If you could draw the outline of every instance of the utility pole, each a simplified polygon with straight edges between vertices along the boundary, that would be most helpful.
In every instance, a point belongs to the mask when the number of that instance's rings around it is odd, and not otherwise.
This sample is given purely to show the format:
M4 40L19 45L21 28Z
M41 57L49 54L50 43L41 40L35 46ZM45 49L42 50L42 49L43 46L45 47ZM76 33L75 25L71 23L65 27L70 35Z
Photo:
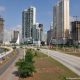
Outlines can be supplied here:
M25 61L25 53L26 55L25 48L25 44L23 48L24 50L24 57L23 55L24 59Z
M40 35L41 31L40 30L41 30L39 26L39 42L38 44L40 49L40 43L41 43L40 39L41 39Z

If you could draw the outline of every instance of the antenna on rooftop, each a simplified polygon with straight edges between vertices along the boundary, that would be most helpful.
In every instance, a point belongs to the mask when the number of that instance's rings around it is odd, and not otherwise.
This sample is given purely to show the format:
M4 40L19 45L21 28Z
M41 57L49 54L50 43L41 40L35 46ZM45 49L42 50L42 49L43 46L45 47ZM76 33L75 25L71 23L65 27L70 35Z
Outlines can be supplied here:
M78 16L72 16L74 17L74 21L78 21Z

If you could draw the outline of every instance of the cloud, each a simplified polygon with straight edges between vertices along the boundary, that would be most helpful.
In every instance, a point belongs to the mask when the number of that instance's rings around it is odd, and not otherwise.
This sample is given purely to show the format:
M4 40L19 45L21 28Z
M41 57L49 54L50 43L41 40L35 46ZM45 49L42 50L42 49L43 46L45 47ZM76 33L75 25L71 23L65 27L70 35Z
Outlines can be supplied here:
M5 11L5 7L4 6L0 6L0 12L4 12Z

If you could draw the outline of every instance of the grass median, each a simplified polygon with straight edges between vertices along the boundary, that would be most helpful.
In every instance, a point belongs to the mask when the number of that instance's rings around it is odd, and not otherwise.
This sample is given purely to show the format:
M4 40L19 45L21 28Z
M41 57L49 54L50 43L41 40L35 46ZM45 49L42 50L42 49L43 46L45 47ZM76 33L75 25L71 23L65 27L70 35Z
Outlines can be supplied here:
M36 71L32 77L26 78L22 80L67 80L64 78L67 78L72 77L70 78L80 77L73 72L58 62L50 57L49 57L46 55L42 53L38 52L37 51L37 56L34 58L35 62L34 64L36 68Z

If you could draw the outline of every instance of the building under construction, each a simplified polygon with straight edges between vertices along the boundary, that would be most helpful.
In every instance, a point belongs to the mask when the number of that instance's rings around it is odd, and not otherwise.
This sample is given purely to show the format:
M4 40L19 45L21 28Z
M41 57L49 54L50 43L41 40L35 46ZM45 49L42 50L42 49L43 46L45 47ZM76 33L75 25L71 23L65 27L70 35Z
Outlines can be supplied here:
M3 43L4 33L4 21L2 17L0 17L0 43Z
M80 42L80 21L74 21L72 22L71 23L72 27L71 30L71 34L72 40L73 40L75 44L79 44Z

